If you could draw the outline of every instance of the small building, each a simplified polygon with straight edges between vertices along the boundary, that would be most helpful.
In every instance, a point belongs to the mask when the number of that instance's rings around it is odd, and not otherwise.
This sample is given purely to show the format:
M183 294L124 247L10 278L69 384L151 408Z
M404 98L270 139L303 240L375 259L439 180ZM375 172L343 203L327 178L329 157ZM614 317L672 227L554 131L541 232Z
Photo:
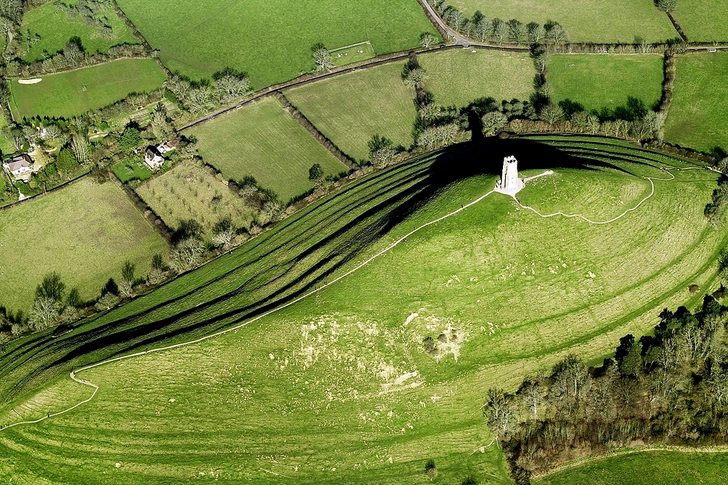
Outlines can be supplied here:
M33 161L28 154L23 154L11 158L3 163L3 170L17 178L32 172L31 166Z
M146 149L144 160L151 170L158 170L164 164L164 159L158 149L151 146Z
M162 155L176 149L176 142L165 141L164 142L156 147L157 151Z

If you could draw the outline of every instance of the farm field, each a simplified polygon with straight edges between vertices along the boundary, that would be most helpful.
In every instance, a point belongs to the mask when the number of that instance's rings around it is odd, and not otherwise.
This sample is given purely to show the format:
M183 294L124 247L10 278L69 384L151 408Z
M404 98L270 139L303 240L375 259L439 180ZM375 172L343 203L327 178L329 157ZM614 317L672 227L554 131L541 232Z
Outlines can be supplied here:
M581 103L587 111L600 109L606 107L611 109L625 105L629 96L640 99L650 109L660 101L662 89L663 73L663 58L659 55L592 55L588 54L578 55L555 55L548 56L548 80L552 88L552 96L555 103L567 99Z
M322 146L291 116L284 110L279 101L273 98L266 98L192 128L189 132L197 138L198 151L205 161L220 170L226 179L241 180L246 176L253 176L262 187L275 191L283 202L307 191L312 187L308 177L310 167L316 163L321 165L326 175L337 174L348 169Z
M170 228L178 227L180 220L194 219L202 225L208 231L222 218L229 217L235 227L249 227L253 217L253 211L239 195L233 194L223 182L199 165L189 162L182 162L169 171L139 186L136 191L142 198Z
M64 48L70 38L76 36L80 38L85 51L91 54L96 52L107 53L110 47L122 44L140 44L139 40L134 36L132 32L111 7L103 13L113 33L109 38L103 38L100 28L88 26L81 17L71 18L63 11L59 11L56 7L55 2L49 2L25 13L20 30L25 37L30 32L31 39L37 35L41 38L36 42L32 42L31 47L23 57L28 63L46 59L45 54L53 55Z
M38 116L61 117L67 118L109 105L124 98L132 92L149 92L160 88L166 79L166 74L153 59L120 59L103 64L73 71L42 76L42 82L23 85L14 80L8 82L12 97L13 114L17 118Z
M31 306L36 286L45 275L54 271L60 274L68 289L78 287L83 299L95 298L109 277L118 278L124 261L128 259L137 265L137 274L146 275L153 253L167 253L167 245L131 203L119 187L112 183L100 185L87 178L50 194L2 211L0 218L0 240L3 246L0 255L0 304L14 310L21 309L25 311Z
M728 4L725 2L719 2L708 0L681 0L673 15L691 42L710 42L715 41L724 42L728 41L728 32L725 27L728 20Z
M415 92L413 88L405 86L400 76L405 63L397 62L347 74L284 91L285 96L297 108L328 138L349 156L361 161L369 158L367 143L376 134L386 136L396 144L407 148L414 142L412 133L416 116L414 102Z
M191 0L120 0L119 5L153 47L160 50L160 58L170 70L197 79L209 77L214 73L228 67L247 72L255 88L259 88L294 78L313 69L310 47L321 41L331 50L369 40L375 52L382 54L418 47L420 35L425 31L437 34L417 2L409 0L324 0L303 3L292 0L277 1L275 12L270 11L270 3L264 0L217 3L212 5Z
M728 97L728 85L723 81L728 75L728 54L701 54L677 57L677 74L673 94L673 100L665 126L665 139L669 142L704 151L711 151L717 147L728 152L728 132L724 129L728 124L728 112L725 108L725 101Z
M454 49L443 52L437 52L418 56L421 67L425 70L428 77L424 87L433 94L436 102L441 105L463 107L479 97L492 97L498 101L515 99L528 100L533 91L533 79L535 72L532 61L527 54L521 53L490 51L475 49Z
M92 402L41 424L2 430L1 479L100 481L112 473L115 483L168 483L200 478L229 482L279 483L282 477L302 483L428 483L423 464L433 458L443 483L460 483L470 474L480 483L511 484L503 457L484 423L480 409L488 386L512 388L528 373L542 371L571 351L596 362L627 332L641 334L654 325L662 308L702 301L701 294L691 295L686 287L698 283L705 292L717 286L715 258L726 241L726 230L714 231L701 215L717 178L707 170L675 170L689 167L678 160L604 139L548 136L462 145L369 175L228 254L53 341L37 334L12 344L0 359L2 410L24 404L30 418L48 394L7 393L13 382L33 366L53 362L55 354L80 345L88 352L36 377L62 376L60 372L106 356L157 347L162 334L174 332L166 343L184 341L218 329L230 328L260 311L261 296L270 295L279 303L329 281L332 285L250 325L203 343L115 362L79 374L101 388ZM490 193L504 154L516 154L526 177L552 168L557 174L530 182L518 198L542 213L560 209L610 224L596 225L577 218L543 218L503 195ZM102 349L95 340L123 328L130 339ZM342 280L332 281L410 233L406 240ZM440 342L435 352L427 353L421 344L428 335ZM27 449L48 458L29 465ZM32 346L36 352L19 367L17 363ZM460 209L458 213L430 226L425 224ZM671 166L674 180L662 168Z
M728 465L728 453L716 453L668 451L652 451L620 455L588 461L582 465L555 473L539 479L532 479L533 485L572 485L594 483L605 485L650 485L656 483L678 483L686 485L719 485L725 483L725 470Z
M499 18L504 21L516 18L524 24L534 21L543 24L550 20L558 22L568 31L570 42L632 43L637 36L651 42L661 42L678 36L667 16L656 8L651 0L617 0L607 3L596 0L580 0L576 2L569 0L554 0L547 2L536 0L523 0L516 2L509 0L452 0L452 4L469 17L478 9L488 18Z

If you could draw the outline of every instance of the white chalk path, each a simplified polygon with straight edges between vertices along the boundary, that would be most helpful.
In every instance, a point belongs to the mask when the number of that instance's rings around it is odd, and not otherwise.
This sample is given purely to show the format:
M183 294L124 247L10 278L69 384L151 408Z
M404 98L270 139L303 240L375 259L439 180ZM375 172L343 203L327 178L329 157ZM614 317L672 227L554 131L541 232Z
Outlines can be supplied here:
M393 249L410 237L421 230L452 217L477 204L497 191L491 191L456 210L436 219L419 226L398 239L379 252L350 270L331 281L291 301L240 324L195 340L118 357L85 366L70 372L70 378L75 382L93 389L92 396L62 411L48 414L38 419L14 423L3 427L0 432L18 426L36 424L48 419L65 414L93 400L100 388L95 384L77 377L79 373L115 362L192 345L236 331L268 316L293 305L319 292L351 275ZM650 181L652 189L650 194L632 208L610 221L596 222L578 214L571 214L557 213L545 215L530 207L524 206L514 197L517 203L525 209L529 209L538 215L545 218L557 216L572 218L580 218L591 224L600 225L616 221L628 213L638 209L645 202L654 195L655 189L653 180L662 180L667 181L674 180L675 176L665 168L661 168L672 177L665 179L650 177L642 177ZM550 170L527 180L551 174Z
M35 78L33 79L29 79L25 80L21 79L18 80L18 83L24 85L30 85L40 83L42 80L42 78Z

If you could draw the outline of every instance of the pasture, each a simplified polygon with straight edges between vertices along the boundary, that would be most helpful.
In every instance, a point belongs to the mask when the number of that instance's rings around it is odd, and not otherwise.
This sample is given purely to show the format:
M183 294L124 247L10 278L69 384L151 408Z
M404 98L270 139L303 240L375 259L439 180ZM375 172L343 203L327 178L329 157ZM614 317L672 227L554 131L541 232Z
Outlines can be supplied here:
M709 0L680 0L678 7L673 14L674 17L685 33L691 42L711 42L713 41L724 42L728 41L728 31L726 31L726 24L728 21L728 3Z
M381 54L418 47L420 35L424 32L437 33L416 1L406 0L323 0L303 3L292 0L277 1L274 10L267 0L254 0L245 2L201 3L195 0L119 0L119 5L153 47L160 50L160 58L170 70L196 79L209 78L214 72L231 67L248 73L255 89L291 79L314 69L310 48L319 41L332 49L370 40L374 51Z
M405 86L401 78L404 63L396 62L360 71L353 72L284 91L285 96L297 108L328 138L347 155L358 160L365 160L369 158L367 143L376 134L388 137L397 145L401 145L408 149L413 142L412 134L416 113L414 102L415 92L413 88Z
M728 53L701 53L682 56L677 59L677 75L674 87L673 100L665 126L665 139L670 142L702 151L712 151L715 147L728 152L728 133L725 128L728 124L728 112L725 108L725 101L728 97L728 86L724 81L728 75Z
M123 99L133 92L148 92L161 88L167 75L153 59L120 59L107 63L62 73L43 75L41 82L34 84L19 84L17 80L8 80L12 99L13 115L17 118L41 116L69 118L99 108L107 106Z
M334 65L341 66L363 61L375 57L375 52L370 42L364 42L353 45L330 50L330 54Z
M249 227L253 217L253 208L249 207L241 197L232 193L224 182L207 171L200 165L190 162L183 162L161 175L138 187L136 191L142 198L170 228L178 227L180 221L193 218L207 230L209 230L221 219L229 216L235 227Z
M652 0L617 0L609 2L602 2L598 0L553 0L546 2L538 0L523 0L515 2L511 0L452 0L451 4L455 6L469 17L478 9L489 19L498 18L504 21L516 18L525 25L532 21L543 24L550 20L558 22L568 31L570 42L633 43L638 36L650 42L660 42L677 37L677 33L665 14L656 8Z
M275 191L283 203L313 187L308 179L310 167L316 163L321 165L326 175L334 175L348 169L336 159L291 116L283 109L279 101L273 98L266 98L192 128L188 132L196 137L198 152L206 162L221 171L225 179L241 180L246 176L253 176L262 187Z
M592 483L598 483L604 485L649 485L657 483L678 483L686 485L720 485L725 483L725 471L728 466L728 454L719 452L715 453L671 451L656 451L640 452L625 454L585 461L584 463L532 481L536 485L570 485Z
M555 103L567 99L581 103L587 111L600 109L606 107L611 109L625 105L629 96L641 99L649 109L660 102L663 77L663 58L659 55L598 55L584 54L580 55L568 54L561 55L553 54L548 57L548 80L552 88L552 97Z
M26 61L31 62L43 60L49 55L51 56L63 49L70 38L76 36L80 38L85 51L90 54L97 52L106 53L110 47L122 44L136 44L140 43L131 30L112 8L108 9L105 13L106 20L112 29L112 35L105 38L101 35L101 28L88 26L82 18L71 18L63 11L59 11L56 7L55 2L49 2L25 13L20 30L27 37L29 31L31 40L29 49L22 58Z
M532 60L524 53L503 52L474 49L454 49L441 52L431 53L417 56L420 64L428 76L424 87L433 94L436 102L441 105L463 107L479 97L492 97L498 101L515 99L528 100L533 91L533 79L535 72Z
M153 254L167 252L167 245L132 204L120 188L113 183L99 185L87 178L60 190L2 211L0 218L0 239L2 247L0 254L0 304L14 310L21 309L25 311L31 306L36 286L45 275L54 271L60 274L68 289L77 286L83 299L97 298L103 285L111 276L118 280L123 262L128 259L137 265L137 274L146 275Z
M530 372L540 372L571 351L596 362L627 332L641 333L651 328L662 308L700 302L702 295L691 295L686 287L696 283L706 292L717 285L715 259L726 239L726 230L716 231L705 223L702 213L717 178L707 170L675 170L689 167L679 160L603 139L543 137L524 140L487 141L485 145L463 145L374 173L300 213L237 250L53 341L33 336L11 345L0 361L6 405L27 410L28 418L50 408L54 386L6 400L12 381L75 341L83 342L90 353L65 364L65 369L108 355L158 347L157 337L174 330L168 344L200 336L201 325L209 332L244 322L266 294L280 302L328 282L334 284L250 325L200 344L140 356L80 373L80 377L101 386L92 402L38 425L6 429L1 434L0 478L100 482L112 475L114 483L168 483L199 479L225 482L374 483L430 483L423 471L426 460L434 459L442 483L460 483L470 474L480 483L511 484L503 457L483 421L481 407L488 386L511 388ZM542 217L504 195L491 193L504 154L516 154L526 177L554 168L556 175L532 180L518 197L542 214L559 210L610 223L599 225L578 218ZM103 350L87 332L104 332L105 326L139 329L128 341ZM18 368L15 363L31 345L44 349ZM378 257L338 282L332 280L379 253ZM425 350L422 339L430 336L438 343L434 350ZM455 211L461 211L433 225L423 225ZM30 454L48 458L31 466ZM169 317L171 326L148 325ZM405 241L385 251L392 243L411 233ZM674 180L661 168L670 165Z

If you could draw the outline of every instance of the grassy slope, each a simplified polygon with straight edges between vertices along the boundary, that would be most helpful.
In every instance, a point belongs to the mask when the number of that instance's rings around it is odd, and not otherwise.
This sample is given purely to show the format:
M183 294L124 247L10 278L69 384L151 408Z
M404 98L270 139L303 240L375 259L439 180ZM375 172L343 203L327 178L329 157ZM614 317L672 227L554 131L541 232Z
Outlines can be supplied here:
M44 51L52 55L63 49L70 38L74 36L80 37L85 50L92 54L98 51L106 54L111 46L122 44L139 44L138 40L124 22L111 8L105 14L112 29L115 34L114 38L104 39L98 35L100 29L87 26L81 18L69 18L65 12L59 12L56 8L54 2L50 2L31 10L24 15L20 31L25 34L29 29L32 38L37 34L41 37L40 41L32 45L30 51L24 56L24 60L31 62L45 59Z
M596 0L552 0L548 1L534 0L453 0L452 4L470 17L477 9L489 18L499 18L505 21L515 18L525 24L534 21L543 24L549 20L558 22L565 27L572 42L602 42L606 43L631 42L638 36L653 42L674 38L678 36L666 15L656 8L651 0L618 0L607 2Z
M720 147L724 150L728 150L728 133L725 128L728 123L728 111L724 102L728 97L728 86L725 82L728 71L728 53L710 54L706 53L678 57L677 62L677 76L674 88L674 97L665 127L665 139L670 142L705 151L711 150L715 147Z
M180 220L192 218L199 222L206 229L211 229L217 221L228 216L235 226L248 228L252 220L252 208L248 207L242 198L231 192L225 184L199 166L189 163L178 164L168 172L147 182L135 190L165 222L170 227L178 227ZM213 203L214 197L219 197L219 202Z
M728 41L728 32L725 25L728 21L728 3L711 0L680 0L677 10L672 14L684 31L690 41L697 42L702 42L719 41L724 42Z
M320 41L331 49L369 40L377 54L403 50L418 46L421 32L435 32L418 3L411 0L322 0L302 3L292 0L278 0L273 8L267 0L203 3L193 0L120 0L120 6L154 48L161 49L160 57L169 68L194 78L209 77L213 73L228 66L248 72L255 87L261 87L287 80L313 69L310 47Z
M492 443L479 411L485 389L493 385L512 387L524 374L547 367L559 356L572 351L587 358L602 356L626 332L645 332L663 307L696 303L701 297L690 297L686 286L693 281L708 289L714 277L712 262L724 235L706 227L701 214L716 178L706 171L684 171L672 182L656 182L657 194L638 210L608 226L592 226L575 219L543 219L517 208L507 197L495 194L457 216L419 232L385 256L319 294L246 328L206 343L108 365L82 375L102 387L93 403L39 426L8 430L1 438L7 452L0 459L0 475L98 482L105 472L114 474L114 483L171 483L204 476L231 483L247 480L270 484L288 476L300 483L428 483L422 469L426 459L434 458L443 481L456 484L471 473L482 483L509 483L501 455ZM650 186L641 176L665 177L663 171L636 163L645 152L633 152L617 165L633 175L606 167L586 173L563 167L554 179L544 178L526 188L520 198L540 209L580 212L592 218L612 218L648 195ZM416 227L457 208L490 190L496 177L480 174L451 187L354 259L361 260ZM378 173L350 191L329 201L339 206L348 199L356 210L366 210L377 177L390 194L400 191L394 174L415 170L416 162ZM437 335L449 327L457 328L459 339L438 361L421 350L422 338ZM570 141L569 152L593 157L595 147L623 157L624 149L600 146ZM535 165L543 160L515 149L528 176L540 172ZM29 467L22 445L52 459ZM324 206L302 215L306 227L332 207ZM236 253L250 252L262 241L254 240ZM160 297L184 282L180 280L158 291ZM272 233L270 241L286 244L284 235ZM175 304L195 305L203 294ZM143 303L144 298L115 313L127 312ZM477 157L495 164L498 154ZM201 311L210 318L218 312L210 307ZM237 288L243 273L228 282ZM539 155L555 155L541 146ZM210 274L217 262L200 271ZM234 297L240 305L249 295ZM200 292L212 298L211 288ZM568 162L563 153L557 163Z
M89 299L96 296L104 282L110 277L118 278L122 264L126 258L137 264L138 275L146 274L151 256L156 253L166 251L166 243L152 228L116 185L109 183L99 186L87 178L57 192L3 211L0 220L0 240L4 249L0 252L0 302L9 308L26 310L31 305L35 287L48 272L56 271L61 275L68 288L78 285L82 297Z
M189 133L198 138L197 149L204 160L221 171L226 179L240 180L245 176L252 175L265 188L274 190L284 202L310 189L311 183L308 178L309 170L314 163L319 163L327 174L335 174L346 170L345 166L335 158L324 148L293 118L285 111L275 98L267 98L190 129Z
M74 71L43 76L40 83L29 85L21 85L15 80L9 82L14 104L15 117L33 116L68 117L82 114L88 111L109 105L124 98L132 92L148 92L160 88L166 79L166 74L153 59L120 59L105 64L79 69Z
M361 71L355 72L285 91L286 96L322 133L336 144L343 152L358 160L368 159L367 143L375 133L390 138L394 143L409 147L413 142L412 133L416 112L413 102L415 94L413 89L404 85L401 79L403 63L393 63Z
M602 55L551 55L549 59L548 72L548 79L552 87L553 99L557 102L567 98L582 103L588 111L605 107L613 108L626 104L628 95L642 100L648 108L659 102L661 95L663 72L662 68L663 60L660 55L623 55L606 56Z
M419 56L420 65L426 70L428 77L425 87L434 94L436 102L445 106L455 105L461 108L479 97L493 97L498 101L516 98L527 101L533 90L533 79L535 72L532 62L527 54L518 53L463 49L456 49Z
M687 485L719 485L725 483L725 471L728 466L728 453L689 453L661 451L622 455L588 462L583 465L556 473L540 479L532 480L535 485L578 485L585 484L616 485L644 485L676 483Z

